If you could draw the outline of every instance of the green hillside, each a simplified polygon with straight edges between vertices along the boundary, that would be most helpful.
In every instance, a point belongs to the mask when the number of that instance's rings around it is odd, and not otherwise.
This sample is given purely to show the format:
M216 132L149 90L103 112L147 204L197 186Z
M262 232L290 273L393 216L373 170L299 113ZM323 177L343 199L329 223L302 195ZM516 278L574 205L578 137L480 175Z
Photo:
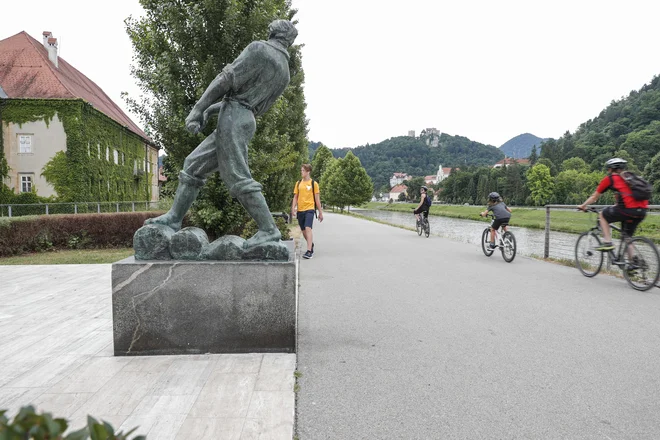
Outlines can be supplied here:
M550 139L542 145L540 156L549 159L554 165L560 165L562 161L574 157L580 157L595 170L602 170L604 162L609 158L617 155L632 160L633 166L641 170L649 163L652 157L660 151L660 76L655 76L652 81L637 91L632 91L627 97L614 101L595 118L584 123L573 134L567 132L557 140Z
M472 165L492 165L504 157L503 153L496 147L475 142L465 137L448 135L443 133L440 137L438 147L427 147L424 137L410 137L406 136L394 137L376 144L369 144L351 149L347 148L332 150L334 157L344 157L348 151L352 151L359 159L374 183L376 189L388 184L390 178L394 172L404 172L414 176L436 175L439 165L446 167L458 167Z

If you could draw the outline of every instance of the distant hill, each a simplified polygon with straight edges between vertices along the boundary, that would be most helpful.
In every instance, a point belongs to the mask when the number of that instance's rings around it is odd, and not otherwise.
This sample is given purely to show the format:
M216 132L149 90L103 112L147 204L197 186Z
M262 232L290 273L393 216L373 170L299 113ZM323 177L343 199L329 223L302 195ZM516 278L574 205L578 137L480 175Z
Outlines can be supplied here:
M499 149L491 145L485 145L460 136L453 136L443 133L439 137L438 147L431 147L426 144L426 140L422 137L410 137L406 136L394 137L376 144L369 144L351 149L345 148L331 150L335 157L344 157L348 151L352 151L359 159L373 181L376 189L388 184L393 172L404 172L414 176L436 175L439 165L446 167L458 167L472 165L491 165L502 159L504 155Z
M528 158L532 152L533 146L537 146L537 153L540 153L540 149L541 143L547 140L528 133L523 133L509 140L499 147L502 152L508 157L512 157L517 159L524 158Z
M309 157L309 163L311 163L313 157L316 151L322 143L323 142L317 142L311 141L308 143Z

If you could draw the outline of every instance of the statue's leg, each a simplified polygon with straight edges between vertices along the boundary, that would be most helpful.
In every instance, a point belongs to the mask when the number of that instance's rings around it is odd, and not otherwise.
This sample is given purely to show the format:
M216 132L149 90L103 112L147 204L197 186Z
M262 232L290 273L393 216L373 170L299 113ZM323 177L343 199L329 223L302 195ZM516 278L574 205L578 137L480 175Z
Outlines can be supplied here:
M256 127L253 113L236 103L228 103L219 116L217 145L218 157L218 170L221 177L227 186L231 195L237 198L249 214L255 221L259 229L257 233L247 241L247 247L253 247L268 242L281 240L281 234L274 221L262 192L262 186L252 178L248 163L248 153L247 146L254 134Z
M204 177L217 169L217 157L215 144L216 138L216 131L206 138L185 160L183 169L179 175L179 182L172 206L168 212L158 217L146 220L144 224L162 224L168 226L176 231L181 229L183 219L198 195L200 189L205 183Z

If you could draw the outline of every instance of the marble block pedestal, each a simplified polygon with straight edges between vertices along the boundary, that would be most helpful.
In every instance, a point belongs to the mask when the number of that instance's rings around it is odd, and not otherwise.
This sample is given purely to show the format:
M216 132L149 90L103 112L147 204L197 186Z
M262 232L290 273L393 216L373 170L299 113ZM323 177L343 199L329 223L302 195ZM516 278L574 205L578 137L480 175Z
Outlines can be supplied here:
M112 265L112 294L114 355L156 355L175 354L276 352L295 353L296 315L296 289L297 285L296 262L292 256L287 262L169 261L136 261L133 256Z

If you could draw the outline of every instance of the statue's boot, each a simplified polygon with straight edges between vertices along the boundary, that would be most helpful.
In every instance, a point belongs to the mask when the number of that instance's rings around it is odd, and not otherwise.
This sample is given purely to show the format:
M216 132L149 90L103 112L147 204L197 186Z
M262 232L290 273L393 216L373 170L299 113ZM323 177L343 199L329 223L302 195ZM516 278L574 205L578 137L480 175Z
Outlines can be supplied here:
M281 238L281 233L277 227L262 193L257 191L238 195L239 200L244 207L255 221L259 230L250 238L246 241L245 248L249 248L261 245L270 242L278 242Z
M179 182L172 206L168 212L160 216L146 220L144 224L161 224L169 227L176 231L181 229L183 219L198 195L200 189L206 181L189 175L182 170L179 177Z

